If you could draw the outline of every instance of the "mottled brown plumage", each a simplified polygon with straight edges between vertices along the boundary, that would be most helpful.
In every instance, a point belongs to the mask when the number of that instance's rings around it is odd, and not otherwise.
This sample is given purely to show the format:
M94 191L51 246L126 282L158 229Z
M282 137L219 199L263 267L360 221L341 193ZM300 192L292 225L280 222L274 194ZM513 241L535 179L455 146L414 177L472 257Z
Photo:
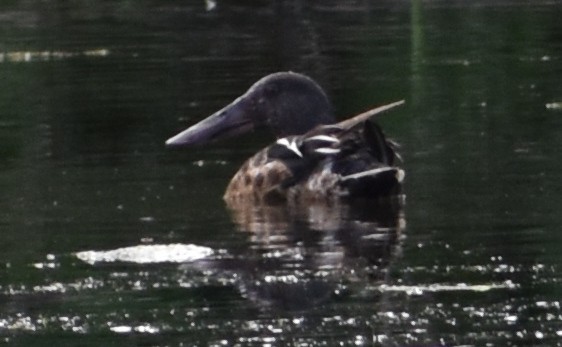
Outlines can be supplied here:
M290 170L280 161L273 161L267 162L267 149L264 149L253 157L249 159L245 163L234 176L227 187L224 195L224 199L229 201L255 199L262 201L279 201L283 199L283 194L281 186L283 182L292 177Z

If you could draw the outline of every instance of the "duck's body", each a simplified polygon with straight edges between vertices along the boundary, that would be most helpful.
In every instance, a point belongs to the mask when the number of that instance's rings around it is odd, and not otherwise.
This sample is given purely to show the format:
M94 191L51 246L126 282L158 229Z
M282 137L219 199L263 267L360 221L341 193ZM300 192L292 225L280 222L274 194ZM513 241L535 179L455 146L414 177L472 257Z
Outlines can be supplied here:
M365 115L361 115L334 125L321 125L303 135L298 135L281 138L246 161L233 178L227 188L224 198L229 201L250 198L268 202L287 200L313 200L331 198L366 197L376 197L387 196L399 193L404 174L402 170L394 166L397 155L394 144L386 140L380 128L373 122L361 119Z
M229 202L248 199L269 202L361 197L378 198L399 194L404 172L394 165L398 156L395 151L395 144L386 139L379 126L370 120L374 115L403 103L402 101L377 108L336 124L333 117L332 108L325 94L317 84L305 76L293 73L277 73L264 78L252 86L248 92L218 112L167 141L167 145L181 145L202 143L221 137L229 136L264 125L272 129L278 137L277 141L247 160L235 175L226 189L224 198Z

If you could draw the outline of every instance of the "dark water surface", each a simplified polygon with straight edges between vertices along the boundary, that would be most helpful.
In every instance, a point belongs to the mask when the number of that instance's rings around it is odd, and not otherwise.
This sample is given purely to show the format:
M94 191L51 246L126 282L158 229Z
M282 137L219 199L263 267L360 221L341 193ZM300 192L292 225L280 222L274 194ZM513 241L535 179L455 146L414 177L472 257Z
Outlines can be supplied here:
M168 1L5 1L0 4L0 188L0 344L22 346L325 346L346 345L423 346L562 346L562 178L562 4L558 1L459 1L325 2L315 5L297 1ZM348 116L379 104L406 98L408 105L381 118L385 131L401 143L407 177L405 208L358 202L352 206L316 205L297 208L240 207L228 211L220 196L241 162L270 140L266 135L254 135L193 150L171 151L162 145L166 138L231 101L262 75L279 70L299 71L314 77L326 88L341 116Z

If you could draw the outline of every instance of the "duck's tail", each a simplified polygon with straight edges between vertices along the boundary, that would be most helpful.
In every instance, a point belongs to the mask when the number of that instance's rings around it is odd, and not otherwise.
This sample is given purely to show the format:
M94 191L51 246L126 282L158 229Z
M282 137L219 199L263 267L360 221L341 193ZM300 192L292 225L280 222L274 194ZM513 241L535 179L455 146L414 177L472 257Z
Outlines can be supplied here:
M373 121L368 120L363 123L363 129L357 133L361 134L349 140L355 142L354 146L357 150L354 154L348 157L346 165L342 165L340 183L351 196L383 196L399 194L401 185L405 175L403 170L395 166L396 161L400 159L396 151L397 144L391 141L387 140L381 128Z
M340 182L342 186L346 188L347 192L352 196L386 196L400 194L400 187L405 175L404 171L398 168L385 166L364 171L341 177Z

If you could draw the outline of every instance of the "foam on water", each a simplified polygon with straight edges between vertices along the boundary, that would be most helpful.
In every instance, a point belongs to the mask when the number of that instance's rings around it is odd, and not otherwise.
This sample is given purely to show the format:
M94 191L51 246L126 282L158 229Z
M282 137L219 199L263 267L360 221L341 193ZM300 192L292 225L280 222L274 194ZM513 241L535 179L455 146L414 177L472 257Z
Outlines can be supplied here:
M104 251L97 251L93 250L77 252L75 256L79 259L89 264L94 264L100 262L124 262L144 264L153 263L178 263L189 262L201 259L210 256L213 252L212 248L191 244L170 244L166 245L140 245L127 247Z

